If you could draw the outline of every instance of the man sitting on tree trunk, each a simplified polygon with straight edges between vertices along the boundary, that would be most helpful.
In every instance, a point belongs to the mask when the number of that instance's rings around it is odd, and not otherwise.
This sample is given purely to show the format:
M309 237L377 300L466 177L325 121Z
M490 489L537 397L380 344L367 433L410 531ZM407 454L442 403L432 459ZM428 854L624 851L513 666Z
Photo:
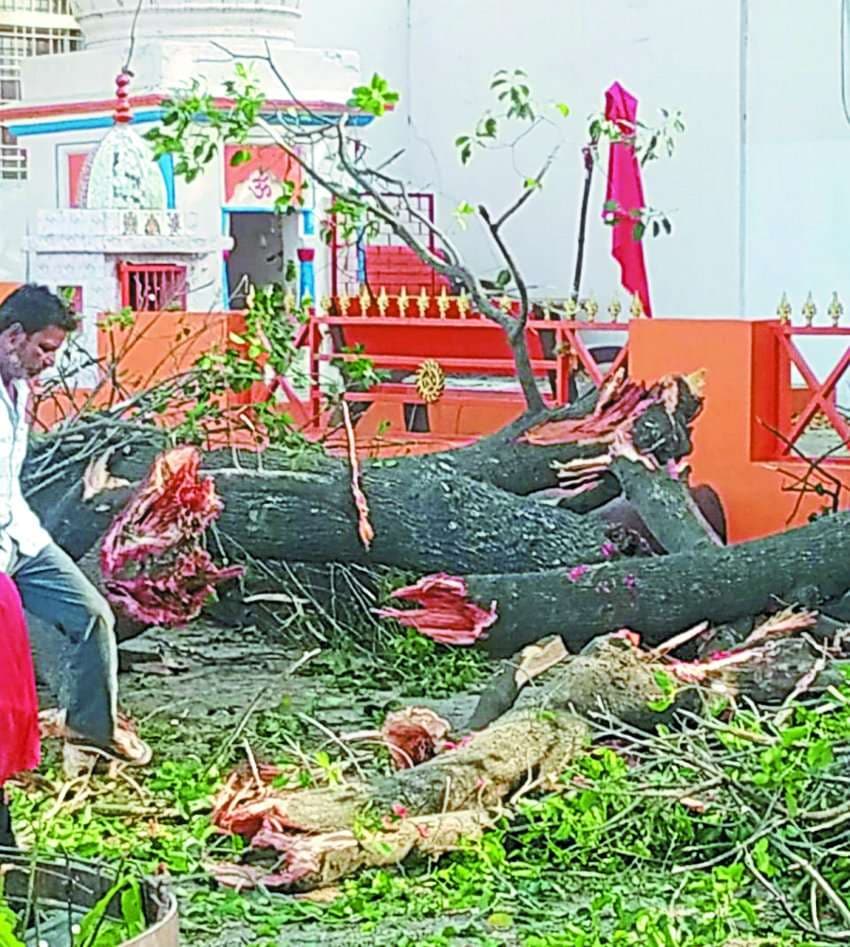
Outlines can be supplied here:
M61 299L44 287L26 284L13 292L0 306L0 539L0 569L14 577L26 611L42 620L51 634L63 635L68 648L66 728L66 766L92 764L97 755L138 766L149 763L151 750L117 717L117 652L114 631L114 617L109 605L65 552L51 539L23 497L20 481L28 433L27 405L30 381L54 364L56 356L68 333L76 329L76 321Z

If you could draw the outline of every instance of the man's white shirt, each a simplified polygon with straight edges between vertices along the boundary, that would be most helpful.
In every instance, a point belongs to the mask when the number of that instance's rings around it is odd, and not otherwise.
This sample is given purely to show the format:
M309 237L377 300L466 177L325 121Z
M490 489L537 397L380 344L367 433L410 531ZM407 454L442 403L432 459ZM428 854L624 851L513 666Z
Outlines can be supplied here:
M36 556L51 542L49 535L41 525L38 518L24 499L20 482L20 476L26 455L29 429L27 414L29 386L25 380L15 380L12 384L14 398L10 396L7 386L0 381L0 571L8 571L12 566L16 551L25 556Z

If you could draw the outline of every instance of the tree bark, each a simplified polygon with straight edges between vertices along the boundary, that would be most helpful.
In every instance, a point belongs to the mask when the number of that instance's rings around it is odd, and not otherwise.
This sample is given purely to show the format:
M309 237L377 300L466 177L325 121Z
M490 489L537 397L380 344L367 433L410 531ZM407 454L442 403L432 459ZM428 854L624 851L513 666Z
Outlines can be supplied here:
M725 623L797 602L811 609L842 598L850 587L850 511L829 516L788 532L729 547L705 546L663 557L620 561L528 575L509 574L465 577L465 594L446 593L458 607L473 603L488 607L494 602L497 617L479 644L491 655L504 657L541 638L558 633L573 651L599 635L626 627L640 633L650 643L657 643L700 622ZM439 617L429 607L435 585L423 590L424 581L396 595L422 605L418 610L392 610L392 617L446 642L446 598L442 599ZM465 631L453 622L452 631Z
M231 454L219 451L206 457L225 507L217 525L231 558L238 561L243 550L258 558L304 562L342 562L381 564L421 572L448 570L460 573L539 570L580 561L599 562L613 532L607 524L512 494L437 465L370 464L362 479L376 536L368 553L358 536L349 470L334 458L319 458L305 470L233 468ZM128 488L107 491L83 502L80 479L58 496L36 493L31 503L54 538L79 560L97 541L128 497ZM138 481L150 453L144 453L117 458L111 469L115 475Z

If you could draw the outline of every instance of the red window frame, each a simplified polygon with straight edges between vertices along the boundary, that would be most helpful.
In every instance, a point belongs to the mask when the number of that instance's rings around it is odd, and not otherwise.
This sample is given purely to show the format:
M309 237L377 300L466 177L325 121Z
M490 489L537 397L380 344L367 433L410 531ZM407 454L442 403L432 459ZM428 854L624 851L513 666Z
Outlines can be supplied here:
M136 311L145 311L149 312L173 310L185 312L187 303L187 267L171 264L141 264L121 262L118 266L121 306Z

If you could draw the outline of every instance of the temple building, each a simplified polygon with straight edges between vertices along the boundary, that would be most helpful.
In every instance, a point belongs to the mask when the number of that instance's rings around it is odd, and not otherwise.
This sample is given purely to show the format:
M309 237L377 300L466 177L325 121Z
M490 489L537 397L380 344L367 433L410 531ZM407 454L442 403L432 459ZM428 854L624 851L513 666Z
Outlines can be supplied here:
M300 180L298 165L281 148L258 140L247 144L251 159L232 166L233 147L225 147L198 178L190 183L175 175L171 155L156 162L143 133L163 117L163 101L187 84L187 77L198 77L210 93L220 97L239 57L266 57L288 80L304 107L323 115L339 115L359 78L359 59L354 53L300 48L296 43L301 0L177 0L128 6L115 0L79 0L74 7L85 47L79 51L20 62L24 99L0 109L4 129L28 155L28 177L20 210L5 235L7 280L29 279L72 291L91 340L97 315L127 307L135 311L185 310L199 312L242 308L248 285L262 285L300 269L301 294L317 295L314 274L328 269L314 258L325 251L317 239L315 195L296 214L282 216L273 209L284 182ZM276 79L268 61L254 63L256 77L269 96L263 112L272 124L299 107ZM9 250L15 240L20 250L17 260ZM351 116L352 124L366 123L366 116Z

